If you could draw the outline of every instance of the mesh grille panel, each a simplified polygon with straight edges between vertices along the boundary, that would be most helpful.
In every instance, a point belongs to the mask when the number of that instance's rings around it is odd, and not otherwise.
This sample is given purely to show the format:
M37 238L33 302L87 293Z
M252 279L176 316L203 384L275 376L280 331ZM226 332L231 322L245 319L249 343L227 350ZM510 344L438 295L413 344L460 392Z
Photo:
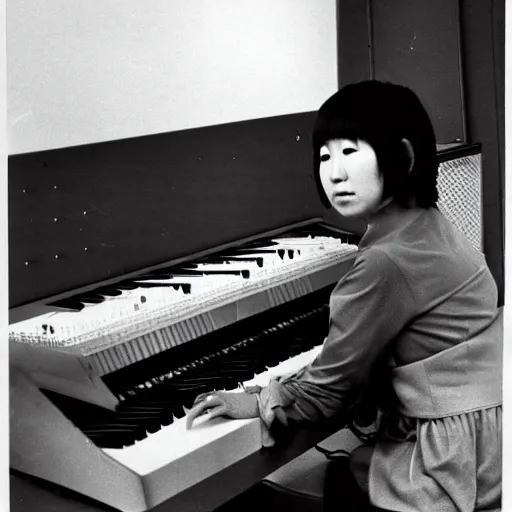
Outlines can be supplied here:
M483 250L482 231L481 171L481 154L476 154L441 163L439 169L437 184L439 195L438 208L455 226L461 230L479 251Z

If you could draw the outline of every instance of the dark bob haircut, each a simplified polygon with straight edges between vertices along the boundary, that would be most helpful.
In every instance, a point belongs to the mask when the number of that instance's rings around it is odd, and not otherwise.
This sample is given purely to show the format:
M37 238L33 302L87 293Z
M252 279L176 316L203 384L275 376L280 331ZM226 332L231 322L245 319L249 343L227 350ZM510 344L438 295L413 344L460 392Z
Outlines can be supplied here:
M320 149L327 141L335 139L364 140L375 150L379 169L383 176L384 190L384 198L393 197L396 202L403 207L408 207L413 199L417 206L425 208L436 207L438 196L436 184L438 168L435 133L427 112L414 92L403 86L371 80L348 85L339 90L324 103L318 111L313 130L313 155L315 179L323 204L331 206L324 192L319 178ZM402 139L408 139L414 151L414 166L409 174L411 160Z

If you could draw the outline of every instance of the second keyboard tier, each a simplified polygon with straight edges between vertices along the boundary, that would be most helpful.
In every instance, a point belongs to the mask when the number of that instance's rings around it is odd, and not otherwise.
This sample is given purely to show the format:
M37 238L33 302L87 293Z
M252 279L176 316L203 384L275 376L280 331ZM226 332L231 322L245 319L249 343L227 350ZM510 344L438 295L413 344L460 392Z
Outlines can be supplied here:
M109 386L120 399L118 407L113 411L49 391L44 392L74 424L100 448L122 448L136 443L185 416L198 395L217 390L236 390L255 379L290 372L289 360L296 359L300 367L313 357L312 349L321 345L326 332L328 313L327 305L323 304L313 309L288 318L244 338L231 345L205 355L195 360L162 373L160 368L154 376L148 378L149 370L142 371L139 382L128 385L126 379L110 379ZM303 363L299 362L301 354L304 359Z

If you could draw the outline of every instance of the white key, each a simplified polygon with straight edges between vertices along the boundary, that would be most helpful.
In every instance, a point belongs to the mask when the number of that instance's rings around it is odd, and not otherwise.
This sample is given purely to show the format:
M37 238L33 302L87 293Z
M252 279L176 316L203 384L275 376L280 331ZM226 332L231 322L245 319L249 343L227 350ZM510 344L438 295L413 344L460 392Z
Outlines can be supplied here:
M259 433L259 419L239 420L232 420L217 418L209 421L206 415L195 420L192 429L186 430L186 417L176 420L171 424L128 447L118 449L104 448L104 452L141 475L148 475L166 466L185 459L190 455L205 450L202 456L204 463L209 464L207 453L215 443L227 452L232 452L235 446L244 446L246 451L248 446L251 453L261 447L259 434L254 445L254 428ZM306 352L294 356L250 380L245 382L244 386L255 385L266 386L271 378L296 372L313 360L321 350L321 345ZM211 456L218 464L222 466L222 453ZM190 471L194 472L194 468L186 468L184 462L180 462L180 471ZM239 454L239 458L246 455Z

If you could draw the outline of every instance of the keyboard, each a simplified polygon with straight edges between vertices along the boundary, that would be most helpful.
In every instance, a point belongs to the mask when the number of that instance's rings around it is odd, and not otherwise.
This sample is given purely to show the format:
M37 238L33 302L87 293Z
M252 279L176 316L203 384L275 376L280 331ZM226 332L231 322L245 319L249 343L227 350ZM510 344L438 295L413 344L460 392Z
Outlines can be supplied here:
M198 393L218 389L240 391L243 385L265 385L271 376L293 373L312 360L320 350L328 324L328 308L325 303L311 310L283 319L277 324L268 326L229 346L204 356L172 372L156 376L126 391L116 410L112 411L47 390L39 394L22 375L15 371L11 399L16 411L17 424L11 425L15 452L10 454L12 467L71 488L121 510L143 511L162 503L261 449L261 428L259 419L240 420L216 419L207 422L205 417L198 419L191 430L185 430L185 414Z
M49 304L60 309L10 325L9 338L15 363L28 371L40 386L113 409L119 401L103 384L104 376L154 357L213 332L312 293L337 282L351 266L357 247L347 235L317 224L299 228L184 262L162 267Z

